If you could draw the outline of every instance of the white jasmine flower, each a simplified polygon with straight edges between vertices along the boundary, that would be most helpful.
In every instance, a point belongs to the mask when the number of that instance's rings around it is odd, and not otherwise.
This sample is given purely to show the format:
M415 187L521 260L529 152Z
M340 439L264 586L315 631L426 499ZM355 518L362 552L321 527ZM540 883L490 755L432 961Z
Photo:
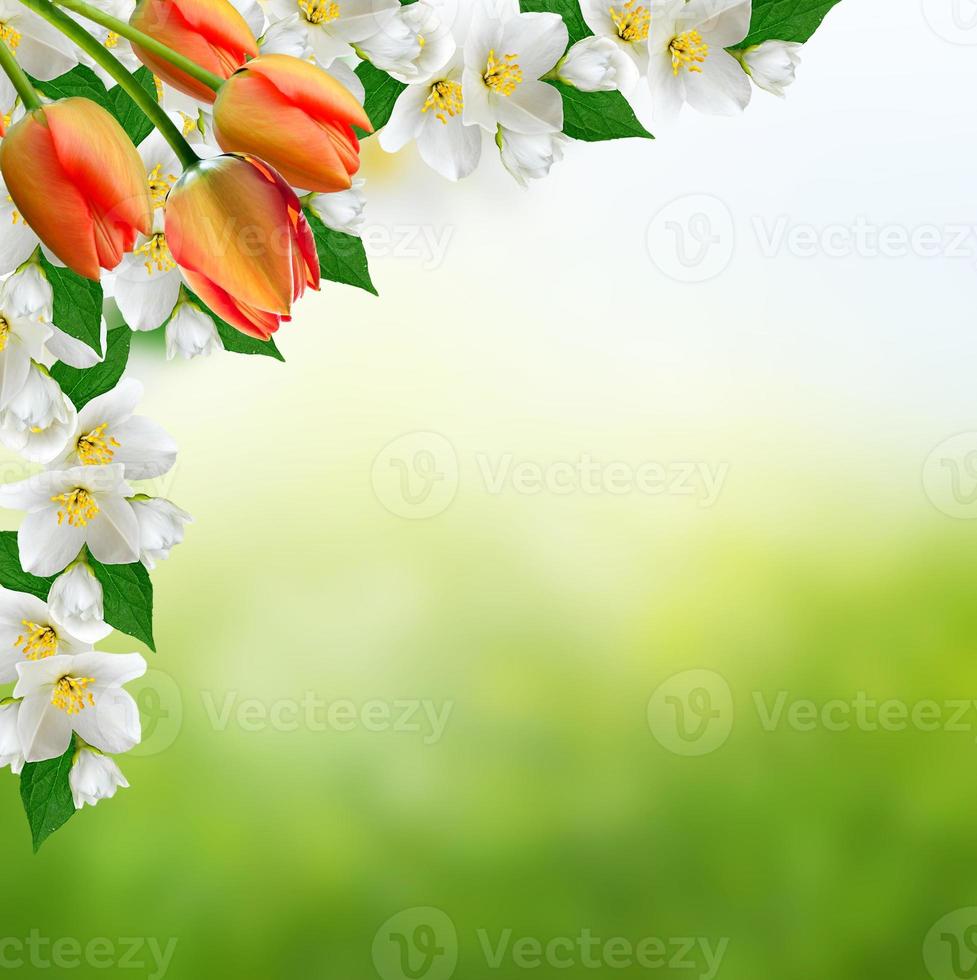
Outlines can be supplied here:
M456 43L450 29L452 25L443 21L438 8L425 0L392 9L382 20L381 25L375 34L361 42L359 46L376 68L386 71L401 82L427 79L444 67L455 53Z
M23 280L14 275L0 286L0 408L6 407L27 382L33 360L39 360L43 354L44 343L52 334L50 326L40 321L43 310L33 305L36 298L29 295L27 290L23 288Z
M118 788L128 788L129 784L116 763L110 758L93 748L86 746L76 751L69 775L69 783L76 809L80 809L86 804L94 806L100 800L113 797Z
M425 163L446 179L456 181L470 175L478 165L481 156L483 137L481 127L466 126L463 117L464 104L462 56L458 54L447 67L427 82L408 85L398 98L388 123L379 133L380 146L388 153L396 153L411 141L416 139L418 151Z
M77 414L71 401L62 392L59 386L44 368L32 363L26 381L18 393L0 412L0 443L23 456L31 462L48 463L57 457L64 449L76 424Z
M48 598L48 607L51 619L80 640L88 644L95 643L106 637L113 629L104 620L103 587L86 561L79 560L72 564L52 584Z
M327 227L335 231L359 237L365 221L366 196L364 192L365 180L354 177L350 190L333 193L316 193L309 198L308 203L312 210Z
M269 7L274 19L288 18L297 12L309 38L309 42L317 60L326 68L336 59L354 54L353 44L358 44L375 34L381 25L385 14L399 7L399 0L271 0Z
M39 245L38 237L18 212L4 182L0 178L0 276L11 272L29 259ZM0 33L4 26L0 25Z
M541 179L547 176L553 164L562 160L564 147L569 141L562 133L546 133L531 135L511 132L500 127L497 140L501 153L502 162L511 175L524 187L529 179Z
M230 0L231 3L244 19L255 38L260 38L265 30L267 19L259 0Z
M141 729L138 709L131 695L121 686L143 675L148 665L140 654L112 654L90 651L72 656L58 655L43 660L22 662L17 665L18 679L13 695L23 699L18 716L18 731L26 762L36 762L59 757L67 750L73 730L87 743L104 752L119 753L127 751L140 741Z
M139 559L139 525L128 498L133 492L124 480L122 464L82 466L61 470L48 470L16 483L0 486L0 507L28 511L18 533L19 556L23 570L41 576L52 575L64 569L86 545L97 560L107 564L128 564Z
M571 85L583 92L607 91L618 90L626 94L633 90L640 77L639 70L633 58L608 37L588 37L573 46L559 66L558 73L559 80Z
M665 119L675 116L684 102L702 113L729 115L742 111L750 101L752 92L749 80L738 61L725 50L741 42L749 30L752 7L750 0L651 0L651 30L649 38L649 56L648 79L656 115Z
M649 59L648 44L652 17L650 0L581 0L580 5L584 20L596 37L610 40L618 50L629 58L638 70L639 76L646 73Z
M5 281L6 294L11 308L48 327L48 335L44 346L46 363L56 359L76 368L87 368L104 360L104 354L94 350L86 343L64 332L53 321L53 289L36 257L36 253ZM106 325L103 317L101 323L100 351L105 351Z
M530 134L562 130L564 119L562 98L556 88L538 79L553 69L566 50L568 43L567 27L559 15L548 13L512 13L508 9L495 16L483 5L475 10L465 47L464 94L464 120L466 124L477 124L494 135L499 125L515 132Z
M740 55L741 64L757 86L781 98L785 98L787 87L794 83L797 67L801 64L800 49L804 46L800 43L769 40L757 46L747 48Z
M128 71L134 71L140 67L140 63L129 42L117 33L65 9L66 14L78 22L121 62ZM136 6L135 0L88 0L93 6L121 20L128 22ZM79 60L94 71L107 86L114 86L116 80L85 52L79 52Z
M161 498L149 498L138 496L131 502L138 521L141 559L146 567L151 570L155 568L156 562L164 560L169 557L170 550L184 540L184 525L192 521L192 516L168 500Z
M165 430L151 419L133 414L143 394L143 385L135 379L123 379L111 390L91 400L78 413L77 422L64 451L52 465L57 468L80 466L100 466L111 463L122 464L125 478L129 480L153 479L169 471L176 461L177 445Z
M34 596L0 587L0 684L12 683L17 677L15 665L23 660L38 660L61 654L76 654L91 649L91 645L56 621L49 605Z
M178 307L166 325L165 332L167 359L171 360L177 356L188 359L200 356L208 356L216 350L223 350L223 344L213 319L191 302L185 300Z
M300 13L296 12L271 24L258 41L261 54L281 54L309 61L313 56L308 32L302 21Z
M79 60L70 41L55 28L15 0L0 0L0 39L16 52L18 61L27 73L41 80L50 80L58 77L71 69Z
M25 761L18 731L18 717L21 702L8 699L0 703L0 769L10 766L12 773L18 774L22 771Z

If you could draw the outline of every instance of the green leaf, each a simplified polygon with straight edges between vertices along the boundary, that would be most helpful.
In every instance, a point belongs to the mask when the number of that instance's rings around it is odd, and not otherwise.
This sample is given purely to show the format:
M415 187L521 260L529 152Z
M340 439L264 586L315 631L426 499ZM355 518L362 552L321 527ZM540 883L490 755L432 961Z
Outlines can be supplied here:
M388 123L396 101L407 86L395 79L385 72L364 61L356 68L356 73L364 85L365 93L364 108L376 132ZM361 136L369 135L360 131Z
M245 334L235 328L219 317L185 286L184 295L204 313L212 319L223 344L225 350L246 355L265 355L284 362L284 358L273 339L265 341Z
M561 82L551 81L552 85L561 93L564 105L564 133L571 138L591 142L628 138L654 138L639 121L624 96L617 92L601 92L585 93Z
M31 828L34 852L38 851L44 841L67 822L76 813L69 781L74 751L74 739L62 757L40 762L26 764L22 772L20 787L22 802Z
M79 411L92 399L112 389L120 379L128 361L131 339L131 332L128 327L123 326L110 331L107 335L107 349L104 361L86 369L78 369L60 362L55 364L50 371L51 375Z
M360 238L330 229L307 207L304 211L314 234L320 263L320 270L322 278L360 288L375 295L379 295L371 279L364 245Z
M737 48L743 48L756 45L772 39L805 43L816 31L826 15L839 0L754 0L750 34Z
M116 86L109 93L109 109L125 130L134 144L138 145L153 131L154 125L126 92L120 86ZM135 80L156 100L157 96L155 80L149 69L142 67L134 73Z
M104 565L89 555L87 560L103 588L105 621L117 629L143 642L155 653L155 648L152 630L153 590L149 574L141 562L124 565Z
M11 531L0 532L0 585L11 590L31 594L43 600L47 599L50 588L57 576L39 577L23 571L20 563L17 532Z
M66 73L52 80L46 81L32 80L35 88L52 100L74 97L83 97L91 100L111 111L110 99L107 91L101 80L92 69L84 65L77 65Z
M39 262L53 290L53 323L71 336L83 342L101 355L101 326L103 293L100 284L84 278L66 268L56 267L38 251Z
M584 20L578 0L520 0L520 7L523 13L546 12L558 13L562 18L568 29L571 46L584 38L592 36L592 32Z

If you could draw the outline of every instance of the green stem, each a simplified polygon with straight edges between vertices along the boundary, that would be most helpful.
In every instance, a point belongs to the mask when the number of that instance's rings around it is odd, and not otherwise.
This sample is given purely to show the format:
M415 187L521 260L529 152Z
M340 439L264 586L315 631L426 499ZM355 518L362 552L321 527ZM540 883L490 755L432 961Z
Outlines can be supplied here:
M156 55L169 62L178 69L216 92L221 86L225 79L205 69L190 59L122 20L82 0L54 0L58 5L94 22L123 37L146 51Z
M198 162L198 157L179 129L155 100L108 50L83 28L48 0L20 0L24 5L45 19L65 35L86 53L113 78L157 128L175 152L184 167L188 167Z
M16 60L11 50L4 41L0 41L0 67L10 80L25 107L28 111L40 108L41 102L28 77Z

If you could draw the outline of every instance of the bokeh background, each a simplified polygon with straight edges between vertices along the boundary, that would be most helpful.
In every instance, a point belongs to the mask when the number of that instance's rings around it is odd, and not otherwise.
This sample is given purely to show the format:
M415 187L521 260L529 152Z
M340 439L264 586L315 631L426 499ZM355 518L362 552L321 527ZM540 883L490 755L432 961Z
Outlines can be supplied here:
M0 778L0 829L6 842L2 936L175 940L168 978L397 979L397 942L413 953L401 975L441 980L456 977L593 975L860 980L972 977L967 911L977 903L977 606L977 406L975 116L977 26L965 4L844 0L806 49L799 79L785 103L760 92L742 119L689 118L655 142L573 147L549 179L523 193L488 154L479 175L459 187L442 182L412 155L367 150L368 243L381 300L336 286L306 301L279 339L288 364L227 354L194 363L166 363L153 341L138 347L129 371L148 385L144 411L163 421L182 446L177 469L157 487L195 515L186 541L155 574L157 651L141 695L147 742L122 762L133 788L73 819L33 857L14 777ZM588 935L662 941L672 966L547 957L533 970L515 960L512 943ZM861 699L899 703L886 726L784 706ZM145 948L112 972L159 977ZM656 464L670 477L661 493L635 485ZM886 243L842 243L866 225ZM928 700L938 705L935 725L911 714ZM595 486L564 463L598 468ZM56 975L105 976L91 963ZM335 706L308 720L309 699ZM484 952L510 937L500 964ZM535 473L563 482L534 491ZM703 950L723 950L714 971ZM683 938L697 942L679 966Z

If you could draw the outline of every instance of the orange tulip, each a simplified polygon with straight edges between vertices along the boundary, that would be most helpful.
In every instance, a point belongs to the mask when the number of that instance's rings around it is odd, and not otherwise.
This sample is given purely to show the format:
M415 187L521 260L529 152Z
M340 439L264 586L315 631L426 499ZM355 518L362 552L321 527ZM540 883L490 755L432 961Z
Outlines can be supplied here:
M243 17L227 0L140 0L130 20L131 25L221 78L227 78L245 62L246 58L258 56L257 42ZM208 103L213 102L215 95L213 90L175 67L169 62L133 43L133 49L139 58L155 75L184 93Z
M165 209L165 231L169 249L191 287L215 313L242 332L266 341L290 316L291 305L307 288L319 289L319 264L313 235L295 193L278 173L254 157L232 154L204 160L188 169L169 193Z
M307 62L284 55L264 55L250 62L232 75L221 88L214 107L214 129L217 140L225 151L253 154L273 165L289 183L307 190L326 193L350 189L351 177L359 170L359 143L352 126L372 132L372 126L362 106L345 87L324 71Z
M84 98L67 98L30 111L10 129L0 146L0 170L15 208L43 242L73 271L97 282L101 268L114 269L125 253L133 248L138 233L149 234L152 228L152 205L145 169L135 148L118 122L98 105Z

